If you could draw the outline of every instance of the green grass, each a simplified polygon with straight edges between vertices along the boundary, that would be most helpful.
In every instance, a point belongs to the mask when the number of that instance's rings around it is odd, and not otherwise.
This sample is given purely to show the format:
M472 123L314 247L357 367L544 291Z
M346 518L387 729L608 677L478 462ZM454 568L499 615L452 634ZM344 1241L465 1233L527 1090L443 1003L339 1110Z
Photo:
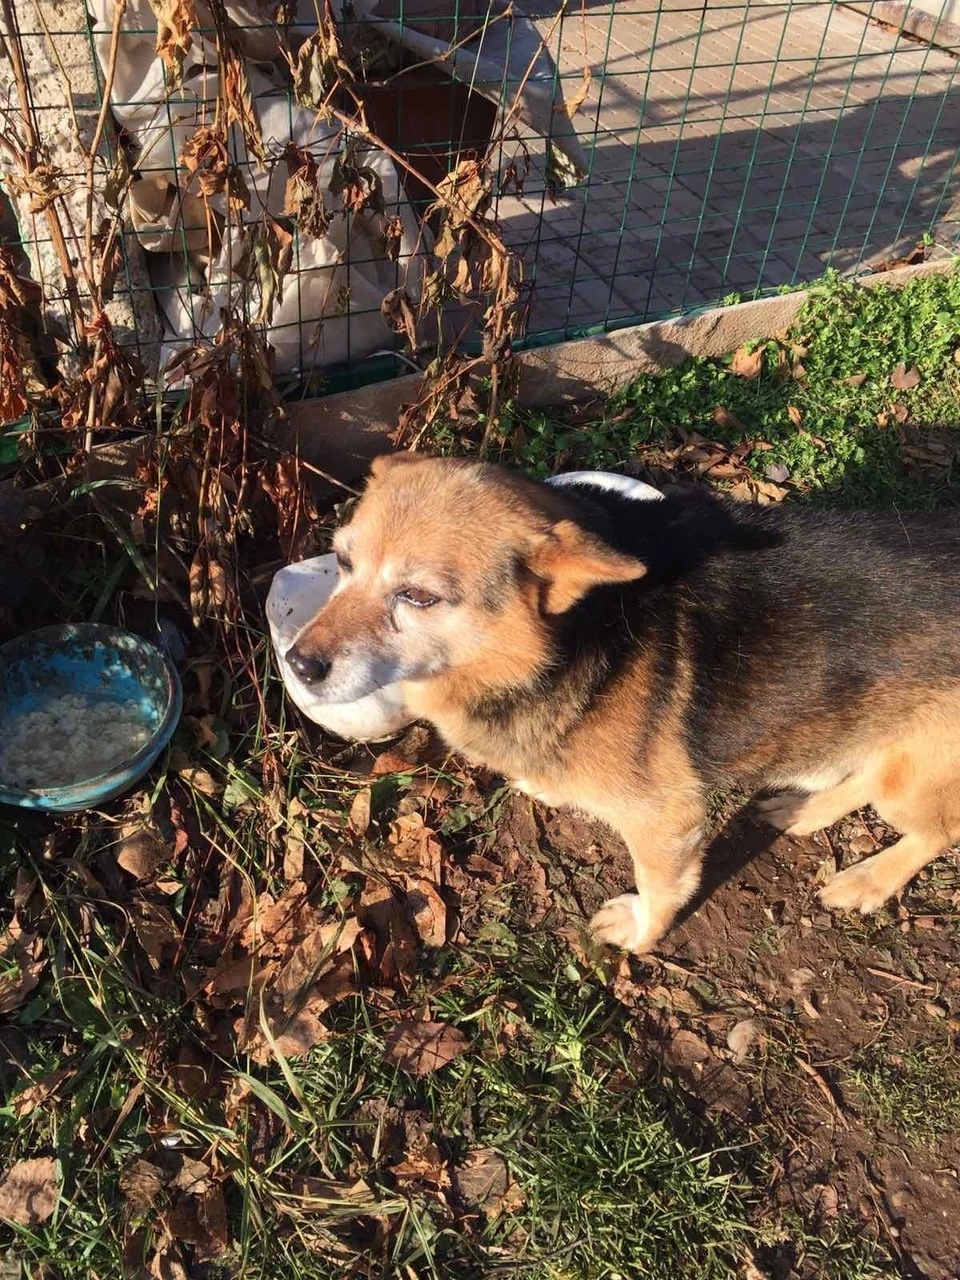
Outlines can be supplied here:
M951 1035L946 1033L937 1040L923 1045L900 1047L885 1039L857 1056L846 1069L845 1074L854 1091L852 1100L869 1120L913 1142L932 1143L943 1135L955 1133L960 1123L960 1071Z

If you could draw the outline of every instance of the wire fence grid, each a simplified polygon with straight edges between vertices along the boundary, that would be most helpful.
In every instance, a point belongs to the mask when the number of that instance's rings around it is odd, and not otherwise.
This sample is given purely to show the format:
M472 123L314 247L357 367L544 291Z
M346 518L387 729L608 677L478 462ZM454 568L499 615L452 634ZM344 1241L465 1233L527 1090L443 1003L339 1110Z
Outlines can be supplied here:
M0 0L0 241L43 290L37 319L62 354L97 288L89 279L95 259L109 276L102 300L120 345L135 349L153 377L197 340L214 341L225 312L237 306L266 333L281 388L294 394L407 371L431 336L402 345L383 303L398 290L416 300L430 284L437 191L464 158L488 157L491 181L469 209L498 224L504 245L521 263L522 342L533 346L613 329L816 280L829 268L856 273L923 253L953 254L960 228L958 42L949 0L918 29L886 0L850 5L814 0L688 3L684 0L530 0L526 12L489 0L384 0L371 4L270 7L256 1L92 0L91 13L73 0ZM464 297L446 297L441 330L448 335L476 330ZM63 205L69 279L43 202ZM332 24L339 36L333 50L316 41ZM370 129L358 133L349 122L361 106Z

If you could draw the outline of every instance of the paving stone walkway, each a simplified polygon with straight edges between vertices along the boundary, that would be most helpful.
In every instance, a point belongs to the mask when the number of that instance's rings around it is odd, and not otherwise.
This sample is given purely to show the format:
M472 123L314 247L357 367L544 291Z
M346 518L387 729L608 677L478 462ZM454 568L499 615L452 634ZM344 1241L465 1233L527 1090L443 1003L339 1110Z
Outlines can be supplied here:
M522 250L531 287L530 333L558 339L593 326L662 316L716 301L727 294L816 280L829 265L845 271L903 255L928 231L934 231L939 253L950 251L960 233L960 84L957 59L844 6L820 1L689 4L679 0L588 0L569 6L562 20L540 0L538 23L557 60L568 100L591 71L590 91L575 120L592 164L586 187L551 198L536 162L521 196L500 201L510 243Z

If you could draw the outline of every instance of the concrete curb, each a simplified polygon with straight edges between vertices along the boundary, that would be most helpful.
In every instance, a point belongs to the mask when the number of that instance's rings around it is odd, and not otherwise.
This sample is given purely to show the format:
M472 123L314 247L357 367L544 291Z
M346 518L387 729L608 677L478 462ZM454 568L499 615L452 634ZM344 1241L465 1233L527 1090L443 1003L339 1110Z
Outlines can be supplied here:
M519 403L526 409L560 407L610 392L642 372L655 373L679 364L691 356L720 357L747 342L771 337L792 325L809 292L805 290L644 325L520 353ZM364 473L372 457L390 449L389 435L395 428L401 408L416 399L422 375L412 374L385 383L289 405L291 444L298 444L302 458L346 482ZM862 287L899 288L918 276L950 270L958 259L950 258L866 276L856 282Z
M949 53L957 54L960 43L960 28L956 20L960 13L955 3L951 0L944 4L942 13L937 15L903 0L870 0L864 3L859 0L847 0L843 7L850 9L875 22L888 24Z

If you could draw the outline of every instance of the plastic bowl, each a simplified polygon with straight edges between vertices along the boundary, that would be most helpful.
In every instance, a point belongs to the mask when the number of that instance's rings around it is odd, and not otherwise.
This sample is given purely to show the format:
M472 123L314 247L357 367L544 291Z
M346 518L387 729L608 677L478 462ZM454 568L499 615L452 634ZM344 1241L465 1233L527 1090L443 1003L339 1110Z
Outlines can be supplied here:
M50 699L68 694L115 702L137 701L144 724L151 730L151 737L122 766L88 777L78 777L70 785L22 791L0 785L0 802L28 808L65 812L93 807L124 792L145 775L170 740L183 708L179 676L169 659L154 645L128 632L102 625L79 624L46 627L26 634L0 646L0 740L8 718L40 708Z

